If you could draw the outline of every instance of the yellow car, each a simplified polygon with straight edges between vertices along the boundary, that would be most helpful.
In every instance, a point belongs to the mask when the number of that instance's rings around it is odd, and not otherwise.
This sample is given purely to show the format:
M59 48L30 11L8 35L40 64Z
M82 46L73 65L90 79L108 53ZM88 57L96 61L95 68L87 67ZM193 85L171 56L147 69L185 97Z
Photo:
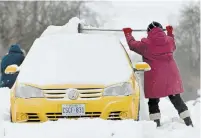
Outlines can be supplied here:
M150 66L143 62L132 64L125 49L118 39L113 36L108 35L82 34L57 34L43 37L36 39L31 48L23 63L20 67L13 65L7 67L4 73L11 73L20 72L11 90L11 118L12 122L38 122L55 121L59 119L99 118L106 120L122 120L127 119L138 120L139 118L140 89L135 74L136 71L146 71L150 70Z

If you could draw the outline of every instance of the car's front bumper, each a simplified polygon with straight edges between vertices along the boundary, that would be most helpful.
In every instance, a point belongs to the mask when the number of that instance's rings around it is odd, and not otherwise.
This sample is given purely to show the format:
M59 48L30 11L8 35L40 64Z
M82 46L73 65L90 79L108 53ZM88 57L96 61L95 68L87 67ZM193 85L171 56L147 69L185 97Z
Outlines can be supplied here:
M68 101L64 100L48 100L44 98L26 99L19 98L15 99L12 100L14 100L11 105L12 121L15 122L44 122L50 120L56 120L64 118L75 118L73 119L82 118L99 118L112 120L131 119L137 120L138 116L139 96L139 94L135 94L134 96L117 97L113 96L109 97L103 97L98 100L72 100ZM62 105L64 104L85 104L86 109L85 110L85 115L81 116L77 116L69 117L62 116Z

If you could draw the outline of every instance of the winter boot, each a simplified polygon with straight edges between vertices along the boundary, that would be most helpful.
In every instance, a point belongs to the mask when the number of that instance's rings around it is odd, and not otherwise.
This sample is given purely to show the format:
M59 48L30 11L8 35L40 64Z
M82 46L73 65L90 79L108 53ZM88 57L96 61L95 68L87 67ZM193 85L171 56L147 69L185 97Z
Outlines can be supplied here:
M192 121L190 117L187 117L183 119L186 125L188 126L192 126L193 128L193 124Z
M151 114L149 115L150 119L150 120L154 121L157 125L157 127L161 126L160 122L161 114L159 113L153 113L155 114Z
M160 119L155 120L154 121L157 125L157 127L160 127L161 126L160 121Z
M190 117L190 114L188 110L185 110L185 111L179 114L181 119L183 119L186 125L188 126L192 126L193 128L193 124L192 121Z

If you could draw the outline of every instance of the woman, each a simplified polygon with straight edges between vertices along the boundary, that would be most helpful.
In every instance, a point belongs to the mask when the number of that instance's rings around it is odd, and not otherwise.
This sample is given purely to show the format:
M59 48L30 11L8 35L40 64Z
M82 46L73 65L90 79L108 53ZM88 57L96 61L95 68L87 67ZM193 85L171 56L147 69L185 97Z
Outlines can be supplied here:
M165 33L161 24L157 22L153 21L152 23L148 25L147 30L148 35L147 38L142 38L141 41L136 41L132 35L132 28L123 28L124 33L128 44L130 49L131 50L143 56L143 61L147 63L151 66L151 71L145 72L144 77L144 84L145 98L148 98L149 114L150 120L156 121L157 126L160 126L160 122L161 116L159 106L159 100L160 98L168 96L171 102L174 106L178 112L179 116L183 119L186 125L189 126L189 125L193 126L188 109L184 102L181 98L180 95L183 91L182 81L179 72L178 68L174 59L173 54L176 48L174 39L173 30L172 26L166 26L167 32L167 36Z

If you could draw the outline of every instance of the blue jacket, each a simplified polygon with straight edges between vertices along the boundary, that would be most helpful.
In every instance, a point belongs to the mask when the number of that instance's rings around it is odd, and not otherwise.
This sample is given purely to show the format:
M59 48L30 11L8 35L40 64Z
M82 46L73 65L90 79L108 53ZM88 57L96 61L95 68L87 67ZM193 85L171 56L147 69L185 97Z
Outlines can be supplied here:
M18 75L18 73L14 74L5 74L4 72L7 66L14 64L18 65L19 66L21 65L25 57L24 56L22 50L21 50L19 45L11 45L11 46L7 55L6 55L2 58L1 67L1 75L2 73L1 80L1 87L7 87L11 88L15 82L16 79Z

